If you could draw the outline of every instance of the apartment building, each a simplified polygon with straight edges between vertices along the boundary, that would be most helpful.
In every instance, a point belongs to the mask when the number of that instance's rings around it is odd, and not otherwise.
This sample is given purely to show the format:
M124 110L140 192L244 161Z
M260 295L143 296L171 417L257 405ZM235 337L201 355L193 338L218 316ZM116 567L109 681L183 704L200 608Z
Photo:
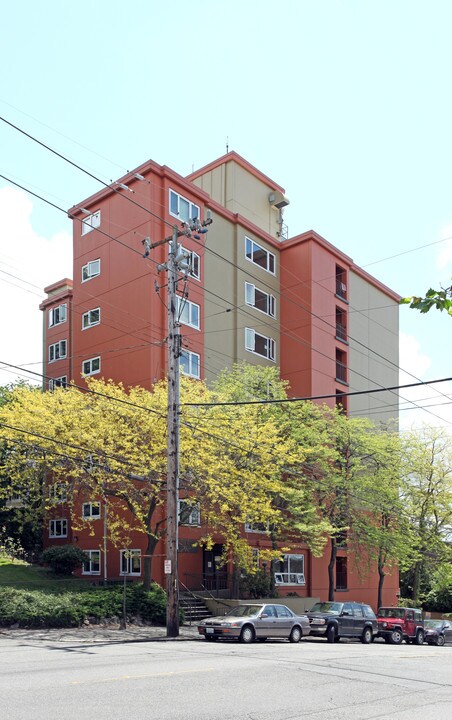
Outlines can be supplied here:
M182 344L181 371L194 378L213 380L222 369L239 361L280 366L281 376L289 382L292 396L318 398L332 405L339 402L347 412L382 421L397 420L397 397L390 392L347 396L343 393L398 385L398 295L355 264L353 260L312 230L290 237L283 215L289 202L284 189L233 151L186 177L150 160L68 211L73 220L74 276L45 288L48 297L40 306L44 313L44 353L46 384L48 390L72 380L79 385L92 375L150 388L166 375L166 287L157 267L166 261L167 246L162 243L147 253L147 237L151 244L171 235L171 228L193 218L213 220L208 234L181 238L181 244L191 255L186 297L180 299ZM179 550L180 576L190 584L218 585L221 538L211 551L193 547L203 520L196 511L182 512ZM102 541L102 507L93 519L99 526L93 537L79 532L76 539L94 560L83 571L88 577L117 578L126 573L140 578L143 540L137 535L133 559ZM303 546L283 558L277 577L280 595L295 592L301 596L326 598L326 558L317 559ZM338 595L375 602L376 574L360 578L345 549L338 550L336 584ZM74 541L63 507L60 525L49 525L47 543ZM385 602L395 602L399 579L394 575L386 580ZM267 540L261 531L245 527L251 542L256 548ZM163 582L163 546L153 576Z

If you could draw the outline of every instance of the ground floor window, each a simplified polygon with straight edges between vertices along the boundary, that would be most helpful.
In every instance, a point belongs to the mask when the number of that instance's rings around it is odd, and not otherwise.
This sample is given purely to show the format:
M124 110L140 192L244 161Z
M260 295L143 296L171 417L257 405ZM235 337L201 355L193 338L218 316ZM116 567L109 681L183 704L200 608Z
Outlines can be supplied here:
M82 570L82 574L99 575L100 573L100 550L86 550L85 553L89 556L89 560L83 563Z
M141 575L141 551L138 549L134 549L130 550L120 550L120 575Z
M67 537L67 519L54 519L49 521L49 538L55 538L59 537L63 538Z
M347 571L347 557L337 557L336 560L335 570L336 574L336 590L345 590L348 588Z
M278 585L305 585L304 556L303 554L286 554L280 561L275 563L275 583Z

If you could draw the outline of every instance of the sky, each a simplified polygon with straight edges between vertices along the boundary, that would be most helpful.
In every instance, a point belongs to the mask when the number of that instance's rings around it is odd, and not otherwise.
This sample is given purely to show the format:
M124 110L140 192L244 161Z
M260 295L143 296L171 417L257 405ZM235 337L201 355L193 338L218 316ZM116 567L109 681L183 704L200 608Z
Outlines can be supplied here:
M108 183L149 159L185 175L224 154L228 145L284 188L291 202L284 215L292 236L312 228L402 297L423 294L429 288L452 284L452 96L450 92L452 5L449 0L283 0L173 1L170 5L152 0L80 0L75 4L52 0L24 0L2 6L2 41L0 47L0 115ZM45 285L72 275L70 222L66 214L11 184L16 182L65 210L100 189L101 185L0 120L0 176L0 213L0 300L2 329L0 385L24 375L5 363L41 373L42 319L39 309ZM400 383L452 377L452 318L435 310L424 316L404 305L400 310ZM425 422L452 430L452 382L403 391L416 405L401 405L402 428Z

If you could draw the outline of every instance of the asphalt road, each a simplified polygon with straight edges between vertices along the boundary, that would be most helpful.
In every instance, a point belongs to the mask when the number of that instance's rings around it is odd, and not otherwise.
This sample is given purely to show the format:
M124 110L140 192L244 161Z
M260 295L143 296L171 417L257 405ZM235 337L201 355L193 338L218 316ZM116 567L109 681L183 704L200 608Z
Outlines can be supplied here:
M366 720L371 718L399 720L439 720L452 717L452 647L389 646L378 641L368 646L352 641L330 645L321 640L307 639L297 645L276 641L263 644L209 643L203 641L119 643L61 642L0 638L0 717L6 720L50 720L84 720L89 717L98 720L269 720Z

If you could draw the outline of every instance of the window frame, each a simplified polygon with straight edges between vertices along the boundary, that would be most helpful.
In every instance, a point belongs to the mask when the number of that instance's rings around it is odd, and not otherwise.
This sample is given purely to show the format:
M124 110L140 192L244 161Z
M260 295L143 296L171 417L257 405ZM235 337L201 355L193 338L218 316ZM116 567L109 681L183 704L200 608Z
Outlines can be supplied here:
M99 258L95 260L89 261L86 265L82 266L82 277L81 282L83 283L88 281L100 275L101 273L101 259ZM98 272L90 272L90 266L98 263ZM84 273L85 269L87 273L87 277L84 277Z
M67 340L65 339L59 341L55 343L49 344L48 349L48 364L67 358ZM61 349L64 345L64 354ZM50 357L53 353L54 357Z
M100 209L84 217L81 221L81 235L83 236L96 229L101 226L101 211Z
M83 550L90 558L88 562L83 562L82 567L82 575L101 575L101 552L98 548L97 550ZM93 570L92 567L93 563L92 556L97 553L98 559L97 563L98 565L98 570ZM85 569L88 564L89 570Z
M264 247L251 238L245 235L245 259L250 262L254 265L274 276L276 276L276 258L275 254L268 250ZM253 253L253 244L258 249L262 251L266 254L267 258L266 266L265 267L252 259ZM250 243L250 249L251 257L249 257L248 252L248 243ZM273 269L270 268L271 264L273 265Z
M177 301L177 313L178 321L182 324L195 329L199 330L201 329L200 316L200 305L178 295L176 295ZM198 325L192 322L192 312L195 307L197 310ZM187 308L189 319L189 323L182 319L185 308Z
M101 519L101 505L100 501L95 501L93 502L88 502L82 503L82 520L96 520ZM98 514L92 512L94 508L98 509ZM89 512L85 514L85 508L89 508Z
M285 553L282 557L281 562L284 568L283 571L277 572L274 573L275 581L275 585L295 585L306 586L306 573L305 569L306 563L304 553ZM302 572L291 571L290 566L290 559L292 558L296 559L297 561L302 560L302 565L303 567ZM286 568L286 562L287 564L287 571Z
M89 310L82 314L82 331L90 328L100 324L101 320L101 311L100 307L98 307L93 309ZM91 321L91 314L97 313L97 320Z
M68 483L61 483L57 482L48 485L48 499L58 504L67 502Z
M169 188L168 203L168 210L170 215L180 220L180 221L187 222L196 218L200 219L200 208L197 204L185 197L179 193ZM180 206L181 208L181 200L189 205L188 213L188 217L181 216ZM172 195L177 199L177 205L178 211L174 212L172 208ZM197 211L196 214L192 214L192 210L195 207Z
M269 317L276 318L276 300L273 295L262 290L252 283L245 281L245 302L248 306L252 307L259 312L263 313ZM267 310L263 310L256 305L256 291L260 293L266 297L267 303ZM253 301L251 302L249 297L252 293Z
M95 356L95 357L87 359L82 362L82 373L83 377L88 377L92 375L97 374L101 372L101 357L99 356ZM92 369L92 363L98 360L99 362L99 366L97 370L92 370L91 368L89 372L85 372L84 367L86 363L90 363Z
M49 378L48 381L48 385L49 391L53 392L56 388L61 388L65 389L67 388L68 380L66 375L55 378Z
M180 526L193 527L200 527L201 525L200 503L190 504L187 500L179 499L178 504L178 523ZM187 519L182 522L182 514L185 510L189 510Z
M53 518L49 520L49 535L48 533L49 538L68 538L68 522L67 518ZM55 529L57 523L61 523L61 532L59 533L56 532Z
M337 556L336 558L334 571L335 573L335 590L342 591L348 590L348 558L345 556Z
M276 341L272 338L268 336L265 336L251 328L245 327L245 350L265 359L276 362ZM256 351L256 346L255 342L256 336L263 339L267 342L267 353L266 355ZM253 335L253 346L252 348L249 342L250 333L254 334Z
M142 562L141 549L120 549L120 576L141 576L142 572ZM133 565L133 561L137 558L139 559L139 571L130 571ZM130 553L130 556L126 556L125 553ZM124 570L124 566L126 566L127 570Z
M59 305L49 309L48 314L48 327L51 328L61 324L67 321L67 303L62 303Z
M200 379L201 357L199 354L189 350L183 349L179 358L180 371L186 376L191 377L196 379ZM183 368L181 360L183 356L187 356L188 362L189 371L187 373ZM197 358L198 372L197 374L192 371L192 367L193 363L192 361L193 357Z

